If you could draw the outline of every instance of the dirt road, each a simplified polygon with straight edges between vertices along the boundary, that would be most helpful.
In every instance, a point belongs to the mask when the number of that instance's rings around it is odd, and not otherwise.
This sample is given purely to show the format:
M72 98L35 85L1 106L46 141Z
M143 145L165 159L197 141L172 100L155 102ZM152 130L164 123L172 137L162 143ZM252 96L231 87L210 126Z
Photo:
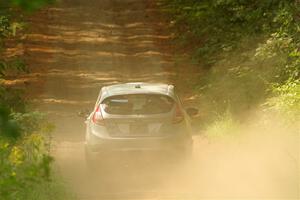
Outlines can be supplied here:
M297 189L297 177L294 177L296 168L292 165L284 166L276 177L275 184L269 170L273 166L282 161L274 158L274 162L265 163L263 159L275 153L268 152L262 153L256 158L257 153L242 154L236 150L240 147L229 148L222 145L209 145L204 141L200 141L201 145L196 146L198 160L195 165L182 167L176 165L169 169L165 169L158 163L149 163L140 157L133 158L134 163L144 163L143 167L131 167L124 163L120 164L112 176L90 176L85 165L83 146L85 128L83 119L77 116L78 110L91 109L101 87L113 83L137 81L176 83L180 87L189 86L185 74L188 73L190 78L196 76L197 70L193 67L179 71L175 66L179 60L168 51L168 47L160 48L158 44L164 44L170 37L159 17L159 12L150 0L62 0L60 4L32 18L32 26L26 45L27 61L34 72L30 74L29 95L42 111L47 112L51 121L56 125L53 148L58 170L72 190L83 200L120 199L197 199L201 197L228 198L234 197L251 198L261 197L266 198L296 197L300 193Z
M174 62L171 55L157 47L157 43L163 43L171 37L167 34L163 23L159 22L159 11L153 7L153 1L142 0L64 0L58 6L32 17L32 23L31 32L28 36L26 47L28 62L35 73L31 74L31 82L30 93L35 95L35 99L40 109L48 113L50 120L57 126L54 135L54 153L59 170L68 183L81 199L95 199L113 197L130 198L137 195L150 197L157 196L156 190L161 183L151 179L152 174L133 172L128 177L129 169L121 167L120 171L125 171L128 176L124 177L124 172L114 176L110 181L93 180L88 176L85 164L83 146L85 129L84 124L84 119L77 117L78 111L92 108L99 91L102 86L115 83L139 81L172 83L180 78L174 69ZM165 30L158 33L159 28ZM152 184L157 184L154 188Z

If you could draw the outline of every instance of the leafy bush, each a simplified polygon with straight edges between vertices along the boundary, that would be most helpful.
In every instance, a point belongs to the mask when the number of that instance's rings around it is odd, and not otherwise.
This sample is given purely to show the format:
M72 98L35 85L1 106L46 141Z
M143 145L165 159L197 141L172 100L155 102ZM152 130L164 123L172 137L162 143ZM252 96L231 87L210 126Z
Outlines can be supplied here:
M272 110L277 112L278 113L285 115L289 120L296 121L296 122L300 120L300 81L298 80L296 81L289 81L286 83L282 85L276 86L273 88L274 92L274 97L269 98L265 104L267 110Z
M229 111L227 111L224 115L220 115L210 124L204 129L205 136L211 139L216 139L220 138L231 137L231 138L237 136L240 132L241 128L241 124L237 122Z
M2 15L1 17L0 15L0 38L5 38L9 36L11 32L10 28L10 24L9 20L7 16Z
M26 194L33 190L37 185L50 179L50 165L52 158L49 154L49 139L45 133L50 132L52 128L44 120L39 113L36 112L23 114L19 113L10 113L9 110L2 107L0 114L0 199L25 199Z

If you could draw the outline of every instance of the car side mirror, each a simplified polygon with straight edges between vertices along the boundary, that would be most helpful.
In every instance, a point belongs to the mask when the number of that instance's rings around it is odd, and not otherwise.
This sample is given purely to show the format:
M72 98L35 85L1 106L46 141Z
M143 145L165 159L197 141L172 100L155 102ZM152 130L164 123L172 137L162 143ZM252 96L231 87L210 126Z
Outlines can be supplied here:
M194 108L188 108L187 107L186 112L190 117L195 117L198 113L199 112L198 109Z
M78 116L83 118L87 118L90 114L90 111L87 109L83 110L82 110L77 113Z

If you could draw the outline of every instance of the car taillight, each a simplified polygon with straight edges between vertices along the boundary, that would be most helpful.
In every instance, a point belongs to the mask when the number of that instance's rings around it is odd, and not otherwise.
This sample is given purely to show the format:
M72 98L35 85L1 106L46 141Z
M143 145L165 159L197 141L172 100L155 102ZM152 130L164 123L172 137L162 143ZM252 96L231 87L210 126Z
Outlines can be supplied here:
M179 123L183 121L184 119L183 113L182 112L179 106L177 104L175 110L174 115L172 121L174 124L177 123Z
M97 124L100 125L104 126L105 124L104 125L104 120L101 112L100 105L99 105L96 110L92 118L92 121Z

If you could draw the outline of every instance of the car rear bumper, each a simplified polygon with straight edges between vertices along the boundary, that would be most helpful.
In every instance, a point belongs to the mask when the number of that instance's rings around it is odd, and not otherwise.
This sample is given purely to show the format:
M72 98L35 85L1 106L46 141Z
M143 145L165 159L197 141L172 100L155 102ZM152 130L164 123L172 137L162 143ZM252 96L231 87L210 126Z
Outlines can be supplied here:
M192 138L187 137L168 137L164 138L125 138L97 139L97 143L92 144L87 142L85 144L85 149L89 156L96 159L105 155L114 154L138 153L155 154L165 154L163 155L170 154L180 152L191 151L193 144Z

